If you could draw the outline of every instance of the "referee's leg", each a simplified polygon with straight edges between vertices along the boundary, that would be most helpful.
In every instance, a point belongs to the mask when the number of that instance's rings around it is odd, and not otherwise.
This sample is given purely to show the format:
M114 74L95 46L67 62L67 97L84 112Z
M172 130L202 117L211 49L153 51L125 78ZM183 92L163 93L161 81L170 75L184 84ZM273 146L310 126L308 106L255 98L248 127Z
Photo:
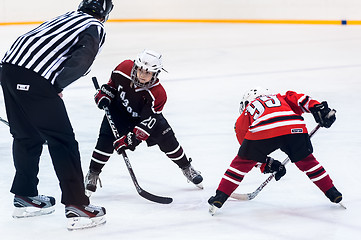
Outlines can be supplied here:
M25 196L37 196L38 194L37 186L39 181L37 177L39 170L39 161L43 146L44 141L41 137L36 129L32 126L16 100L15 96L10 93L7 79L3 78L2 84L5 103L5 105L11 133L13 137L13 159L16 172L10 191L16 195Z
M9 89L16 101L23 111L26 118L39 133L42 138L47 140L49 150L56 174L59 180L62 193L62 198L61 202L66 205L70 204L77 205L89 205L89 200L85 193L79 151L77 142L63 102L56 92L53 86L45 79L29 70L18 68L17 71L12 71L10 75L11 79ZM30 86L24 89L18 89L19 83Z
M62 198L61 202L66 205L70 204L77 205L89 205L89 199L85 195L84 183L79 151L78 143L75 139L75 136L63 102L60 97L56 96L39 102L35 105L39 108L45 111L38 117L33 116L36 125L41 133L47 141L49 150L53 163L55 171L59 180L62 193Z

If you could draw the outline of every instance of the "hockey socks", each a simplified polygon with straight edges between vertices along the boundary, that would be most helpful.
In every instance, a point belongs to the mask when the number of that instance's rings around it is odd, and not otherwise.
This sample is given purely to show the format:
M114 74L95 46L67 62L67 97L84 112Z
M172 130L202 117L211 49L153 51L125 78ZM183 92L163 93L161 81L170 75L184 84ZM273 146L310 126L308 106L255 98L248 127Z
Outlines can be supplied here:
M257 163L256 161L243 159L241 158L237 155L231 163L229 167L224 174L219 185L217 190L221 191L229 196L239 185L242 181L244 177Z
M323 167L315 158L311 153L310 155L303 159L295 163L296 166L307 175L310 180L324 193L332 187L333 187L333 183L330 177L326 171Z

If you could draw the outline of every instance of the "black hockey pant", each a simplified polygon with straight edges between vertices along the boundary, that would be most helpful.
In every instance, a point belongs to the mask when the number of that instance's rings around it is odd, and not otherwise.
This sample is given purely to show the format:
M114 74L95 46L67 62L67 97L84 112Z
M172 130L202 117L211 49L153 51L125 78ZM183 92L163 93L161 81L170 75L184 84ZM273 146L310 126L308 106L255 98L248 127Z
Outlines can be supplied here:
M157 115L157 123L154 127L154 129L149 137L146 141L148 146L158 145L161 151L165 153L178 167L182 168L189 165L189 161L186 156L171 127L162 114ZM92 156L92 160L90 164L90 169L96 172L100 172L114 150L113 143L115 139L106 117L104 117L95 149ZM127 114L110 107L110 111L114 122L120 135L121 136L131 132L138 121L126 117Z
M45 139L47 142L49 151L56 174L59 180L62 196L61 202L66 205L70 204L79 205L89 205L89 199L85 196L82 172L78 147L63 101L58 95L53 86L45 79L32 71L16 66L5 64L3 67L2 80L1 84L3 89L7 115L10 126L10 131L14 138L13 145L13 158L16 171L11 190L12 193L24 196L34 196L38 195L37 185L39 181L37 177L39 170L39 161Z
M298 162L313 153L313 148L309 136L306 132L302 134L290 134L267 139L259 140L249 140L245 139L239 149L238 156L244 159L252 160L264 163L266 160L267 155L268 155L278 149L279 149L288 155L292 163Z

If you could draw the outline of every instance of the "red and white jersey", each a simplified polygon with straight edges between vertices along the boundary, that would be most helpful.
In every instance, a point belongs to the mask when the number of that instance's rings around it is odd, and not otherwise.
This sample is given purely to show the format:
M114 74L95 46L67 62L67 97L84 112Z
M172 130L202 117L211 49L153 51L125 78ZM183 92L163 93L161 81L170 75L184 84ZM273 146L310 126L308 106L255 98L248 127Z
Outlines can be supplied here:
M309 109L319 102L304 94L299 94L289 90L285 95L278 94L259 97L249 103L236 122L235 128L237 139L241 145L244 139L253 140L257 140L266 139L289 134L307 133L307 129L302 116L301 115L306 112L310 112Z

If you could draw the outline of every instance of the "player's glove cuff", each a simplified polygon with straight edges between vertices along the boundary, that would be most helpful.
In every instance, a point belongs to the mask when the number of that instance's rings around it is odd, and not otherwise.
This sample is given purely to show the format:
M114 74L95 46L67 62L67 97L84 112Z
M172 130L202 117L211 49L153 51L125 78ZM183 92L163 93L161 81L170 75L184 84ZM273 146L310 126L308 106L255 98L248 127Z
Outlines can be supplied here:
M94 97L96 103L98 107L98 108L102 109L109 106L111 102L115 97L116 92L117 92L115 88L112 87L107 84L105 84L101 86L101 87L98 91Z
M143 129L137 126L133 129L133 133L135 134L136 138L142 141L146 141L150 135L150 134Z
M265 173L263 174L276 172L275 177L276 181L277 181L286 174L286 169L284 165L279 161L274 159L271 157L267 157L266 159L266 163L263 163L261 167L261 172Z

